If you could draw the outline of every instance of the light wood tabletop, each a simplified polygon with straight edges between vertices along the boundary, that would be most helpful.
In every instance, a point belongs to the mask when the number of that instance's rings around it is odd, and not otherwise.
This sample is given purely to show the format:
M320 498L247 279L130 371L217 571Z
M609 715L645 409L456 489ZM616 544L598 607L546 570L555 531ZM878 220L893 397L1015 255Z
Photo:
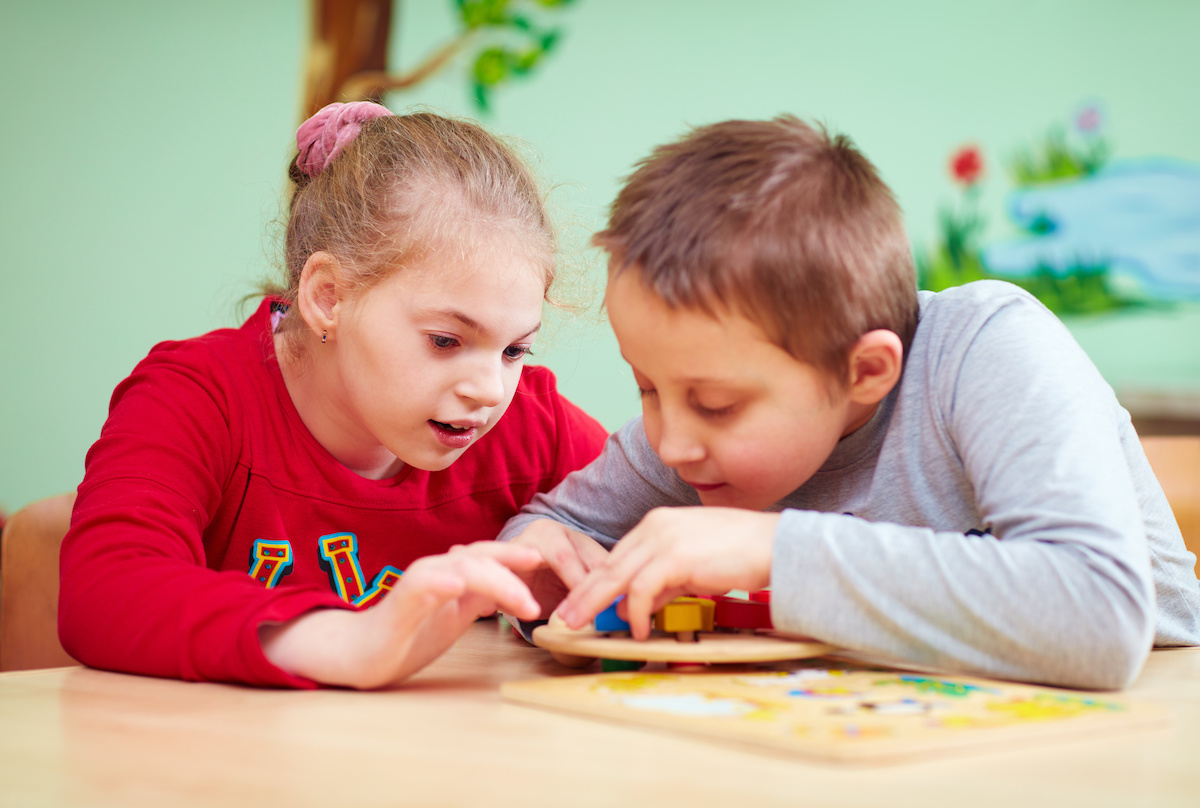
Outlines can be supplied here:
M0 806L378 806L593 806L880 806L1194 806L1200 803L1200 649L1156 650L1126 697L1167 707L1171 723L1164 728L879 767L846 767L661 731L615 724L502 701L498 689L505 681L552 675L574 675L541 650L516 639L499 620L479 621L451 651L398 690L364 693L335 690L296 692L171 681L71 668L0 674Z

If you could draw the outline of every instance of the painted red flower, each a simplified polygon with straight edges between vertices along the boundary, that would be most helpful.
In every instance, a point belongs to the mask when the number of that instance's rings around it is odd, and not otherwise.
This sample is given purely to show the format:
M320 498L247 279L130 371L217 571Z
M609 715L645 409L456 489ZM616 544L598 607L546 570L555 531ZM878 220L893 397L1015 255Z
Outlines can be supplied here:
M984 163L981 149L974 145L968 145L960 148L951 155L949 167L950 173L954 181L968 187L974 185L982 176L984 172Z

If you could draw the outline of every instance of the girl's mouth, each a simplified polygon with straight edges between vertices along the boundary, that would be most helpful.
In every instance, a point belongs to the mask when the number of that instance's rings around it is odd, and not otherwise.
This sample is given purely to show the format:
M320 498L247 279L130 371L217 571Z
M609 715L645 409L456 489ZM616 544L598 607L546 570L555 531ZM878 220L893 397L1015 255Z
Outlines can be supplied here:
M472 426L459 426L430 419L428 423L440 443L448 448L455 449L461 449L469 446L476 433L476 428Z

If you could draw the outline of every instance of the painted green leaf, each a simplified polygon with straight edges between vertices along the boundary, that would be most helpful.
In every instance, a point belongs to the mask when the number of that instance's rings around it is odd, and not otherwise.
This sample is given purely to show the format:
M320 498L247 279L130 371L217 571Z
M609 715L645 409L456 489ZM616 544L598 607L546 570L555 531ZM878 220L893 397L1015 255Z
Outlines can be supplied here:
M473 73L477 83L486 87L494 86L504 79L508 71L508 58L503 48L493 47L485 50L478 55L474 64Z
M508 11L509 0L460 0L459 5L460 16L467 29L473 29L485 26L504 25L509 19Z
M489 95L485 86L477 82L473 84L474 97L476 104L480 110L486 112L490 110L489 101Z
M514 74L523 75L529 72L538 62L543 54L540 49L530 49L519 53L513 54L511 65L512 70Z

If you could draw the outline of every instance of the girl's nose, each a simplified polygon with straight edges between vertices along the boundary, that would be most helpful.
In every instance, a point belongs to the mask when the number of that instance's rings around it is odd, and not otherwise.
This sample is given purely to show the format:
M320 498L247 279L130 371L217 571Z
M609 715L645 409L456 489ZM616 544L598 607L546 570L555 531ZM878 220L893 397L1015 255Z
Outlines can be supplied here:
M470 400L479 406L488 408L498 406L504 401L505 389L502 361L487 361L474 364L469 373L457 384L457 391L459 395Z

